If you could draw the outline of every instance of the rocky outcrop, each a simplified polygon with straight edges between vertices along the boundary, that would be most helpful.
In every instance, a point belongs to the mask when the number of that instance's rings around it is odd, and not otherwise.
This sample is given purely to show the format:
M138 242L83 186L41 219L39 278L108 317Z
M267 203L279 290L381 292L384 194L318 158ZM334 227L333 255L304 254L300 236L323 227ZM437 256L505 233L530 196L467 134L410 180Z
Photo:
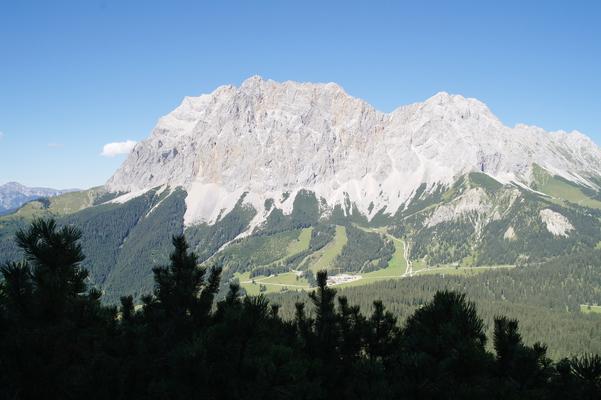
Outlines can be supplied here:
M569 232L574 230L573 226L567 218L561 214L556 212L549 209L542 209L539 213L541 219L545 225L548 231L555 236L560 236L567 237L569 234Z

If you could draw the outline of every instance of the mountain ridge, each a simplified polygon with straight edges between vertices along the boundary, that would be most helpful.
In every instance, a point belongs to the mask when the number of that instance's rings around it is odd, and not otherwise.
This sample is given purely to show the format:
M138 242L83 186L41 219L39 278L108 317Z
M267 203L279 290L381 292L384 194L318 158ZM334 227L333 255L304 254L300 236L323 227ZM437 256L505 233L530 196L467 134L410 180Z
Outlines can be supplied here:
M29 187L13 181L4 184L0 185L0 213L7 213L17 209L29 201L35 200L44 197L50 197L78 190L76 189L63 189L65 190L40 187Z
M393 214L412 200L421 184L426 184L428 193L440 185L451 185L458 177L471 172L483 172L502 183L530 187L532 182L532 165L538 164L552 174L587 187L598 188L595 177L601 176L601 150L589 138L578 132L546 132L540 128L519 124L512 128L504 126L485 104L476 99L440 92L423 102L402 106L389 113L380 112L363 100L350 96L338 85L333 83L319 84L288 81L281 83L253 76L237 87L231 85L221 86L210 94L186 98L174 111L161 118L149 138L137 144L123 165L106 183L107 190L142 193L158 186L184 187L188 191L186 225L215 222L219 216L232 210L241 196L259 212L267 199L274 199L277 207L289 214L296 193L300 190L312 190L330 209L349 200L370 219L380 211ZM268 216L258 212L254 225L262 223ZM277 201L286 191L292 194L287 201Z

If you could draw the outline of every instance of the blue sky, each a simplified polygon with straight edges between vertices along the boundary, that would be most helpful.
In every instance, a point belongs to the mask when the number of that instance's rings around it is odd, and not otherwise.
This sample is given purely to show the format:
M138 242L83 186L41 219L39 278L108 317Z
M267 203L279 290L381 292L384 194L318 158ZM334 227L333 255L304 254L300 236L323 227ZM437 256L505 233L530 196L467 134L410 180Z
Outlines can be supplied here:
M104 144L128 140L139 141L148 136L157 119L177 106L184 96L209 92L221 84L238 84L255 73L276 80L338 82L349 94L365 99L381 111L390 111L400 105L424 100L440 90L482 99L502 121L511 126L519 122L537 125L549 130L580 130L601 144L601 1L381 1L272 1L209 2L193 1L46 1L7 0L0 3L0 184L14 179L28 185L83 188L102 184L126 157L101 157Z

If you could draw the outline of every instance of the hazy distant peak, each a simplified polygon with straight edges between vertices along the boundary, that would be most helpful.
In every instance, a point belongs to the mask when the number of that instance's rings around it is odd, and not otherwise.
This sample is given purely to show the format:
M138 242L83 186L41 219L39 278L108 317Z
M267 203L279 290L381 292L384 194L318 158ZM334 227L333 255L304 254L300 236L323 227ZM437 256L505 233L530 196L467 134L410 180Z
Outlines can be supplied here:
M51 197L74 190L60 190L48 188L36 187L28 187L15 181L0 185L0 212L4 212L8 210L12 210L17 208L29 201L44 197Z

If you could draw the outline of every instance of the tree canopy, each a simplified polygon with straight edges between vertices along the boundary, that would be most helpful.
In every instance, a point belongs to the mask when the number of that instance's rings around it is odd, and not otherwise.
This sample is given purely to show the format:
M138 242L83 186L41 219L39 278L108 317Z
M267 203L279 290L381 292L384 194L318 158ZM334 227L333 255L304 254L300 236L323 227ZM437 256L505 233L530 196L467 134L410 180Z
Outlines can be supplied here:
M456 291L439 291L401 325L381 301L374 301L370 315L366 315L328 285L326 272L316 274L316 288L309 296L312 308L297 302L295 317L287 321L279 316L279 307L263 297L240 296L240 287L233 283L224 299L217 300L221 269L203 269L183 236L174 236L170 264L154 267L154 291L135 305L132 297L122 297L120 307L102 305L100 292L87 288L79 230L70 225L60 227L52 220L37 220L16 234L16 241L23 253L23 261L6 263L1 267L0 300L0 399L74 398L109 399L257 399L564 399L569 398L596 399L601 397L601 357L592 353L551 362L545 344L526 345L521 338L518 321L501 316L494 318L493 351L488 348L485 327L474 303Z

